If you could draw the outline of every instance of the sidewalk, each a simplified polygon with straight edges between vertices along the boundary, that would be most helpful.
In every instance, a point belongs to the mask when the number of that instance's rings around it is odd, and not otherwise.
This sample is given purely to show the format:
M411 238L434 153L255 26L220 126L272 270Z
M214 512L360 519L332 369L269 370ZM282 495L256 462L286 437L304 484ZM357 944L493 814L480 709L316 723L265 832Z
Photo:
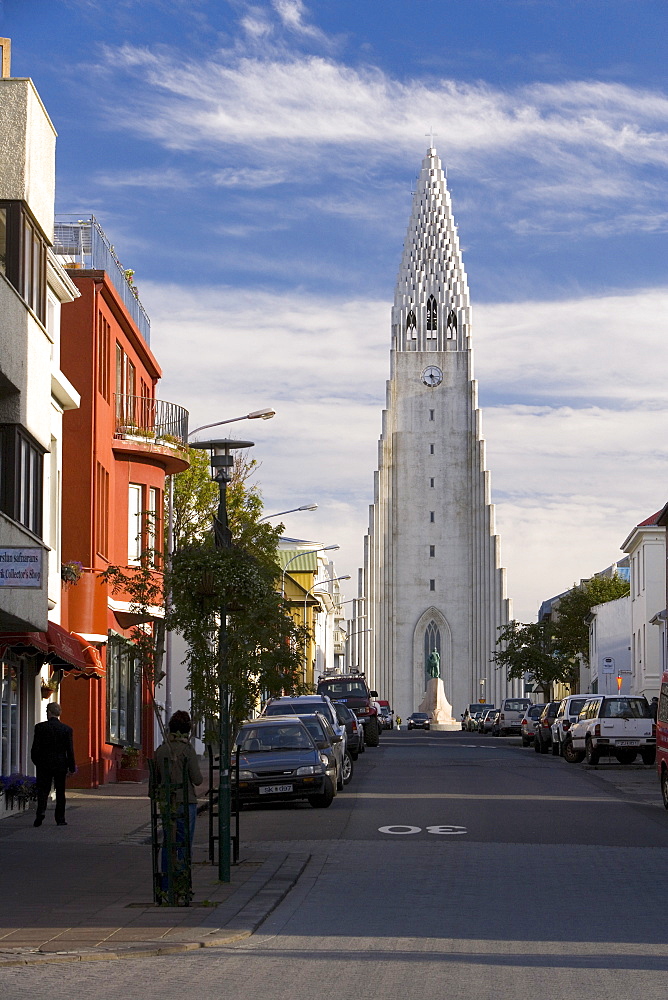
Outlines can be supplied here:
M68 791L67 827L57 827L51 803L42 827L33 828L34 809L0 821L0 854L2 858L2 897L0 901L0 967L30 963L84 961L169 954L222 945L249 936L293 886L308 861L308 854L246 850L242 842L240 864L233 867L231 884L218 883L216 866L208 864L208 813L198 819L193 855L193 904L189 907L156 907L152 902L149 806L146 784L121 783L97 789Z

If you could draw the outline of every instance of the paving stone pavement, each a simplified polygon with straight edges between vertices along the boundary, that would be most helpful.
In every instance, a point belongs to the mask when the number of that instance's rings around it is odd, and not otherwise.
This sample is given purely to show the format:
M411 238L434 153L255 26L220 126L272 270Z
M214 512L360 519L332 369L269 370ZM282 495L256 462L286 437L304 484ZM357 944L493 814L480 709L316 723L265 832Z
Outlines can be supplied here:
M243 849L239 866L233 866L231 884L219 883L216 866L209 865L206 816L198 821L194 851L193 879L194 899L191 907L157 907L152 903L150 829L146 785L122 784L101 789L68 793L67 827L57 827L50 812L41 828L33 828L34 811L29 810L0 822L0 846L3 862L3 893L0 902L0 967L36 963L86 961L171 954L221 945L250 935L292 887L309 859L301 851Z

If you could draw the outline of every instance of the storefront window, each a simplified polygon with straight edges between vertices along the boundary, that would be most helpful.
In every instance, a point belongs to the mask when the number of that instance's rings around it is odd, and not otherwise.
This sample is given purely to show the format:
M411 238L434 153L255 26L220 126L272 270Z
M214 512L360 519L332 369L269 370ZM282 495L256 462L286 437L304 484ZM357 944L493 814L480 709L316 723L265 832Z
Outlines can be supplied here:
M1 748L0 773L7 776L20 770L19 763L19 720L20 668L18 664L14 664L3 659L0 663L0 680L1 690L0 713Z
M108 742L124 745L141 746L141 670L134 646L119 636L111 636L108 646L107 679Z

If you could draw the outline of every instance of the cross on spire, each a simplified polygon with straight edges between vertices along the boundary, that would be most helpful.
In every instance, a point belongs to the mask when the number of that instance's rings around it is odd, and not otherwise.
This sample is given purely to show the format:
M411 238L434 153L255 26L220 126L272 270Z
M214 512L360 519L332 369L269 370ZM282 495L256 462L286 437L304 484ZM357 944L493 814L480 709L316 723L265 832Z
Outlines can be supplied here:
M430 132L425 134L425 136L430 138L430 148L434 148L434 139L436 135L438 134L434 132L433 127L430 127Z

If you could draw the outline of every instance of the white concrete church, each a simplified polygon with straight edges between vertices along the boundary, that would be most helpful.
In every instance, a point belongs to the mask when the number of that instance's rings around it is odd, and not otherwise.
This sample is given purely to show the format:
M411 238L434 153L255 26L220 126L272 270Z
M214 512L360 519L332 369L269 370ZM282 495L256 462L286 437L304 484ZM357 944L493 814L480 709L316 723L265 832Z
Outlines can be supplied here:
M363 595L356 625L359 635L357 658L372 684L403 719L420 706L428 680L427 663L430 652L437 649L446 696L457 720L468 704L482 699L497 705L516 688L492 662L499 626L509 621L510 612L495 526L472 360L469 293L444 171L434 148L428 149L417 183L392 312L392 340L386 408L383 412L378 461L360 588Z

